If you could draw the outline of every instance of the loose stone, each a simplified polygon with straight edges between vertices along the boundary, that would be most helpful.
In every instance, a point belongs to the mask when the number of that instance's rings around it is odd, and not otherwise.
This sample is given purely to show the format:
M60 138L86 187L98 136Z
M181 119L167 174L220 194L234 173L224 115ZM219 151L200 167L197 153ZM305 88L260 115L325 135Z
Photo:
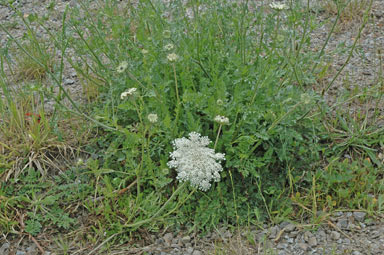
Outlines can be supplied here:
M316 237L311 237L310 239L309 237L308 244L312 247L318 246L317 245L317 241Z
M340 239L340 233L336 231L332 231L331 233L331 237L333 240L337 240Z
M353 218L354 217L356 221L361 222L363 222L365 218L366 214L365 212L354 212L353 214Z
M308 251L309 250L309 246L307 244L303 243L299 243L298 246L301 250L306 251Z

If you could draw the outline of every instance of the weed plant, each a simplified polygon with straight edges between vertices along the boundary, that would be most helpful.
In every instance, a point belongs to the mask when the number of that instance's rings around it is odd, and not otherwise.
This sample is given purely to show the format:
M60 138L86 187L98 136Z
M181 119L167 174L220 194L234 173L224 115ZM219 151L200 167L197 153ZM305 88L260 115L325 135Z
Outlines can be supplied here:
M191 2L185 6L178 1L165 4L157 2L139 2L137 8L108 1L102 8L94 8L84 5L72 14L68 29L76 40L71 42L80 61L73 63L77 71L85 75L90 72L106 81L100 92L99 98L104 105L96 105L97 115L92 117L117 131L104 130L104 138L99 137L93 149L95 170L101 168L113 169L116 173L108 176L116 181L110 185L111 190L126 186L135 181L137 188L131 192L125 203L142 203L141 195L162 202L175 186L175 171L167 167L172 141L193 131L198 132L212 140L220 133L215 150L226 154L225 170L221 175L221 180L206 193L194 192L184 206L178 210L176 222L194 226L199 229L209 228L221 222L243 223L251 220L274 219L274 211L278 211L285 185L288 166L298 174L305 170L313 169L319 158L319 151L316 119L306 118L305 114L309 104L314 104L317 98L303 86L314 78L303 70L310 68L311 53L302 51L309 42L308 34L299 34L297 30L310 31L309 18L295 6L288 10L278 11L265 6L249 8L248 3L236 4L228 2ZM157 211L152 202L143 212L125 216L135 221L146 212ZM229 117L229 124L222 126L213 120L219 115ZM150 114L156 114L160 120L153 124L146 118ZM84 13L84 22L78 22L80 12ZM116 210L125 212L124 205ZM136 90L131 93L126 92L131 88Z
M65 181L56 180L42 188L35 182L43 175L31 167L23 173L18 189L2 186L0 197L9 198L0 208L2 212L1 223L8 231L16 225L15 214L9 216L9 208L23 200L22 207L28 211L25 231L32 235L42 232L43 225L52 224L59 228L67 229L73 226L80 204L89 216L88 228L95 234L88 241L103 239L105 243L122 233L143 229L155 232L165 227L186 227L190 230L211 230L222 224L236 225L257 224L266 220L276 222L300 214L303 208L330 210L336 205L374 210L382 207L382 190L378 189L374 180L382 175L382 163L376 157L378 147L383 140L382 129L374 127L366 130L341 113L333 116L333 108L328 106L322 96L333 85L334 80L320 92L311 89L326 69L322 70L325 44L319 53L310 50L310 32L317 27L307 5L293 2L286 8L278 9L248 1L239 2L198 0L194 1L149 1L136 2L104 1L79 1L78 8L67 8L63 18L62 30L56 34L48 33L58 53L75 69L83 86L88 105L79 105L71 99L62 84L64 60L47 73L59 89L53 97L60 111L79 115L88 120L97 136L87 144L86 151L90 156L69 172L64 172ZM209 190L201 191L177 180L178 169L169 168L174 140L186 136L192 132L196 132L215 142L208 146L216 152L225 154L219 182L213 182ZM356 148L360 157L369 158L370 162L361 164L350 161L328 161ZM15 122L23 113L12 99L2 105L1 112L6 113L18 108L11 119ZM40 61L16 40L16 44L39 66L48 71L49 65ZM28 28L39 25L44 28L43 19L36 17L32 20L23 20ZM30 178L34 189L24 190L24 186ZM130 235L119 237L120 243L129 240ZM63 200L67 199L70 206L63 210ZM352 185L351 181L362 183L361 189ZM9 166L4 166L3 174L9 174ZM332 132L341 125L343 132ZM70 106L61 102L66 96ZM348 198L354 199L350 204L344 204ZM359 195L347 192L353 188ZM8 82L3 80L4 92ZM69 49L75 54L66 54ZM345 170L351 178L344 176ZM72 187L79 191L72 193Z

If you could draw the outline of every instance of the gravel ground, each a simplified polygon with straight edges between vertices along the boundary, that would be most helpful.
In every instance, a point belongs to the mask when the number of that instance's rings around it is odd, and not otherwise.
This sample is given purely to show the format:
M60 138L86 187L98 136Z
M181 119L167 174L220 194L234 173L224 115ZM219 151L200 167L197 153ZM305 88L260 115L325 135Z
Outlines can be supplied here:
M278 225L260 228L252 227L238 231L235 233L224 228L203 237L194 234L178 233L165 233L147 236L146 244L135 248L124 246L119 247L109 254L190 254L194 255L209 254L237 254L349 254L357 255L362 254L384 254L384 228L383 219L368 217L365 212L355 211L353 212L339 212L330 216L328 221L317 227L305 223L296 225L289 222L284 222ZM327 95L329 102L335 102L340 94L355 87L368 88L375 85L380 78L379 74L384 72L384 5L382 0L376 0L374 3L371 18L359 41L358 49ZM328 54L333 55L330 68L331 74L336 73L343 64L346 57L334 53L340 44L351 45L356 35L359 23L345 26L332 37L326 50ZM10 238L3 236L0 240L0 255L27 255L38 254L39 250L35 243L26 237ZM22 26L13 22L15 18L14 12L0 2L0 22L9 26L10 32L17 38L22 38L24 31ZM321 12L318 20L325 21L325 25L314 31L312 38L312 48L317 51L325 40L330 26L326 21L333 18ZM26 15L33 13L45 13L49 1L25 0L17 3L18 8ZM59 28L61 24L60 17L68 3L75 6L77 0L57 0L55 8L47 25L53 29ZM75 71L68 67L64 73L63 85L74 95L82 93L82 89ZM37 238L47 255L63 254L63 250L58 243L51 240L42 240ZM67 254L87 254L96 247L81 247L74 239ZM0 46L4 46L9 40L4 32L0 30ZM360 109L361 105L352 103L348 107L352 113ZM329 83L333 76L325 77L324 84ZM93 254L105 254L96 249ZM54 102L46 102L48 106ZM364 107L374 107L372 104ZM382 118L377 121L384 122ZM381 104L381 112L384 109ZM44 32L40 31L43 37Z

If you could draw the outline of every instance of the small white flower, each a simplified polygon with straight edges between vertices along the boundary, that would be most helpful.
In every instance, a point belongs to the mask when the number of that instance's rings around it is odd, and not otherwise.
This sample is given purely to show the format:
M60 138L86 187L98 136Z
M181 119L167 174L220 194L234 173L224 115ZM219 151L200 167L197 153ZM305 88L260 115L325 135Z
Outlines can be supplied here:
M301 101L305 104L309 104L311 102L311 98L309 94L305 93L304 93L302 94L301 95Z
M77 166L83 165L84 163L84 162L82 158L78 158L78 159L76 163Z
M167 57L168 61L173 62L177 61L179 57L178 55L174 53L169 53Z
M158 115L153 113L150 114L149 113L147 117L148 119L151 123L156 123L158 120Z
M287 5L283 3L278 3L274 2L269 5L272 9L280 11L283 10L288 9L288 6Z
M129 96L135 95L133 94L138 90L135 88L131 88L126 91L120 94L122 95L120 97L122 100Z
M217 153L212 149L207 147L211 142L208 137L199 135L201 134L192 131L189 135L189 139L184 137L176 139L173 142L174 151L170 153L171 160L166 164L171 168L175 168L178 174L176 178L181 182L190 181L192 187L196 187L203 191L205 191L209 189L211 185L211 180L217 182L221 179L219 174L223 169L221 165L217 161L225 160L225 155L221 153Z
M219 106L223 105L223 100L219 99L216 101L217 105L221 105Z
M171 36L171 31L169 30L164 30L163 33L163 35L165 39L169 39Z
M174 45L170 43L170 44L165 45L164 48L166 51L169 51L173 49L174 47Z
M119 64L119 65L116 69L117 72L120 73L124 72L128 66L128 62L126 61L124 61Z
M218 123L223 125L225 124L229 124L229 119L227 117L218 115L214 118L214 121L218 122Z
M141 54L145 54L144 55L148 53L148 50L144 49L143 48L141 52L143 53Z

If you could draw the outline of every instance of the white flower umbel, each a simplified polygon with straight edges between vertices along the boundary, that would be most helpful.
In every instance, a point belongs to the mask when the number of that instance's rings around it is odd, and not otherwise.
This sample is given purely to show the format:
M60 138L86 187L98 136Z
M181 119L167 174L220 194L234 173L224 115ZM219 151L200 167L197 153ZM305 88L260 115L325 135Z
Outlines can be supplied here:
M173 62L177 61L179 58L179 56L178 55L174 53L169 53L167 57L168 61Z
M150 114L149 113L147 117L148 119L151 123L156 123L158 120L158 115L153 113Z
M133 94L138 90L135 88L131 88L126 91L120 94L122 95L120 97L122 100L129 96L135 95Z
M272 9L280 11L283 10L288 9L288 6L287 5L283 3L278 3L274 2L269 5Z
M214 122L215 121L220 124L222 125L229 124L229 119L227 117L218 115L214 118Z
M173 49L174 47L174 45L170 43L170 44L165 45L164 48L166 51L169 51Z
M171 31L169 30L164 30L163 32L163 36L165 39L169 39L171 36Z
M168 167L175 168L178 173L177 178L180 182L190 181L191 185L192 186L204 191L208 190L211 186L211 181L219 182L220 178L219 173L223 170L222 166L217 161L225 160L225 155L221 153L217 153L212 149L207 147L211 142L208 137L199 135L201 134L192 131L189 135L189 139L184 137L176 139L173 142L174 151L170 153L171 161L168 162Z
M119 65L116 69L117 72L120 73L124 72L128 66L128 62L126 61L124 61L119 64Z

